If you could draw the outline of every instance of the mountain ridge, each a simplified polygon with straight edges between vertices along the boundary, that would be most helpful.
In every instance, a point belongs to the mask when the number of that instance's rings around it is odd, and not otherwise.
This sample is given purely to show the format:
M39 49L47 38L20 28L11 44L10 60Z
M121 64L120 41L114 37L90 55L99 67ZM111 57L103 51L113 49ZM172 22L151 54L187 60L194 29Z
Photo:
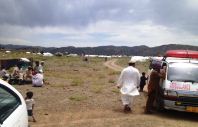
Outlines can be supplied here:
M3 44L5 45L0 44L0 48L2 49L9 50L25 50L33 52L45 52L56 53L56 52L77 54L81 55L82 54L103 55L132 55L147 56L151 56L162 55L168 50L194 50L198 51L198 46L187 45L173 44L164 45L153 47L149 47L144 45L131 47L127 46L116 46L110 45L106 46L90 47L73 47L75 46L62 47L56 48L58 47L50 47L32 46L21 45Z

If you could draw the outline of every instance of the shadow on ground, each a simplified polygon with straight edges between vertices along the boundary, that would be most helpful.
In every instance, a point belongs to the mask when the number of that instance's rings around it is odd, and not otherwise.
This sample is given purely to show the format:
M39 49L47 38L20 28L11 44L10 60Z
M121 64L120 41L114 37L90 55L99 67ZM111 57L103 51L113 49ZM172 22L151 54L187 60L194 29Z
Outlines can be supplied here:
M165 111L158 112L154 115L161 117L162 119L164 117L165 118L177 120L183 120L188 121L197 122L198 114L198 113L195 113L183 112L171 110L163 110Z

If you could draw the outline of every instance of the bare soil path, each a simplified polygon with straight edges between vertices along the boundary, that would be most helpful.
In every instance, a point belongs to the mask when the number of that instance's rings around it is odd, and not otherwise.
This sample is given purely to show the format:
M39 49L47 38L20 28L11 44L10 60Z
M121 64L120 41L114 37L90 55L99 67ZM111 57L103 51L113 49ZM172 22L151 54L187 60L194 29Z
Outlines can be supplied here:
M112 59L104 63L105 66L109 68L114 70L115 71L120 71L124 68L116 64L117 59Z

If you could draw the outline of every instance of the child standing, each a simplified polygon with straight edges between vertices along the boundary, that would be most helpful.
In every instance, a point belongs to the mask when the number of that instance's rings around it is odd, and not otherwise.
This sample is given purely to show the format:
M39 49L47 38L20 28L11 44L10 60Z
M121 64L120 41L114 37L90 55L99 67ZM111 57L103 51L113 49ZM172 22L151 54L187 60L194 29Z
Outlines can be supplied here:
M145 76L145 72L142 72L142 75L140 79L140 92L143 92L143 89L146 84L146 80L149 79Z
M35 103L34 99L32 98L33 96L33 92L30 91L26 93L26 97L25 100L27 108L28 116L30 117L31 116L33 120L33 122L36 122L35 117L34 119L33 111Z

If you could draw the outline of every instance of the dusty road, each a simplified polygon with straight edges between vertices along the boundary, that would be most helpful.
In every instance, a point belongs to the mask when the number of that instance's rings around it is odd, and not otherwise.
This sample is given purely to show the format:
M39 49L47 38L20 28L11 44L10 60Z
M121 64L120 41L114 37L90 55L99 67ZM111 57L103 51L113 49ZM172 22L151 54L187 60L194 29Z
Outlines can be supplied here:
M109 68L114 70L115 71L120 71L124 68L122 67L117 65L116 63L117 59L113 59L111 60L110 60L104 63L105 66Z

